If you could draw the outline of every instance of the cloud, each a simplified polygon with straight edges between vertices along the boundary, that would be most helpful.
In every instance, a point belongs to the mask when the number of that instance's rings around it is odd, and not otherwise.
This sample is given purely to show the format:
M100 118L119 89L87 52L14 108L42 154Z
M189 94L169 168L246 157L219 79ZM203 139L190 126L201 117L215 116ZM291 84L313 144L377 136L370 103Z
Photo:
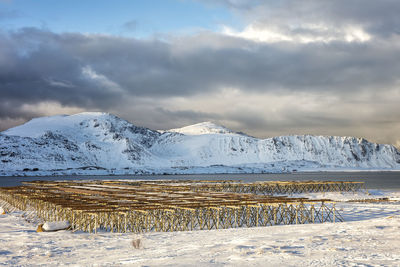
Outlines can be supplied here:
M173 38L167 41L153 40L143 40L103 35L65 34L57 34L36 29L29 28L0 36L3 48L0 53L0 81L2 88L0 96L9 99L34 102L39 100L58 101L63 105L78 105L92 107L109 108L114 102L123 101L126 95L158 98L176 96L188 96L210 92L228 87L234 87L246 91L318 91L329 91L341 93L369 90L378 87L385 88L396 83L400 69L399 37L364 43L332 42L327 44L259 43L212 33L206 33L177 40Z
M138 26L138 22L135 20L131 20L126 22L122 25L123 30L132 32L136 31Z
M400 99L400 90L394 90L378 96L373 92L365 92L352 98L342 95L336 95L329 92L314 93L303 92L288 94L277 94L273 92L248 92L232 88L227 89L201 96L195 96L177 99L173 98L157 103L163 106L163 110L172 111L175 116L170 123L174 124L172 128L188 125L186 116L180 116L179 111L191 110L195 122L210 120L228 127L236 131L243 131L251 135L261 137L269 137L281 135L304 134L349 136L364 137L372 141L384 143L396 143L399 137L396 133L400 128L400 110L397 103ZM202 115L205 111L208 116L196 116L196 114ZM168 113L163 119L170 117Z
M246 0L202 0L202 2L207 2L210 4L216 5L215 4L228 6L229 8L236 9L241 9L239 10L254 8L252 7L258 6L264 1L258 0L254 0L252 1Z
M88 71L84 71L87 66L84 59L80 58L76 53L68 50L65 46L66 42L74 42L76 37L74 35L68 36L59 35L41 30L31 28L15 32L0 35L0 42L3 49L0 51L0 98L6 100L22 104L25 103L36 103L42 101L56 101L63 105L78 105L90 107L95 107L99 105L106 107L111 104L108 100L115 101L122 97L115 93L115 88L105 82L107 81L103 76L88 77ZM97 96L94 102L93 96Z
M251 24L242 31L237 31L228 27L224 27L223 30L224 34L231 36L243 38L259 42L273 43L280 42L311 43L329 43L334 41L357 42L368 42L372 37L361 28L356 26L348 26L341 28L336 28L333 30L323 25L308 25L308 27L293 29L284 29L265 25L259 26Z
M339 0L335 1L323 0L309 0L305 1L291 0L263 1L239 1L240 4L231 3L237 1L225 0L220 0L215 3L224 5L232 10L244 20L248 26L243 29L236 30L240 35L248 37L253 36L258 33L261 34L261 39L267 39L265 36L294 39L302 41L316 40L325 41L344 37L350 40L363 40L372 36L381 37L386 37L400 33L400 18L398 15L400 11L400 2L395 0L380 1L370 0ZM235 30L231 30L234 34Z
M50 86L59 87L71 88L75 86L74 85L67 81L55 80L50 77L48 79L47 77L47 82L48 82Z

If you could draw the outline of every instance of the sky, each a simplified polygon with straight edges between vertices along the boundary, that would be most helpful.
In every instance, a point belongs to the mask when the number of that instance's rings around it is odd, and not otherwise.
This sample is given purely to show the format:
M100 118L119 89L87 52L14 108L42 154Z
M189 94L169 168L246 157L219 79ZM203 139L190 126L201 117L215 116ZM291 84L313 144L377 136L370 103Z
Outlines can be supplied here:
M393 144L400 148L400 1L396 0L259 0L151 0L147 1L131 0L62 1L42 0L0 0L0 131L21 124L34 117L93 111L109 112L140 126L156 129L177 128L205 121L209 121L261 138L283 135L303 134L349 136L363 137L373 142Z

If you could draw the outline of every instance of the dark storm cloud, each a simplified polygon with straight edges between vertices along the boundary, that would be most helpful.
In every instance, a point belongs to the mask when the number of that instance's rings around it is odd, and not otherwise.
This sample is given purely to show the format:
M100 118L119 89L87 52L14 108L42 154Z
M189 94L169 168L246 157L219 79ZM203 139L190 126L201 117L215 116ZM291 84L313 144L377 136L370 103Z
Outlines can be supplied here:
M396 84L400 70L400 47L394 42L383 40L365 43L353 43L339 42L306 44L288 43L263 44L211 33L207 33L192 37L182 38L178 41L145 40L99 35L69 34L58 34L33 28L27 28L18 31L0 34L0 97L2 102L33 104L43 101L56 101L62 105L102 109L106 109L122 103L126 97L146 97L161 98L175 96L188 96L210 92L227 87L239 88L243 91L331 91L341 93L360 90L383 90Z
M57 34L32 28L0 35L0 96L2 100L25 103L34 103L47 100L59 102L63 105L84 106L88 108L108 108L123 100L124 95L160 97L192 95L214 90L223 87L237 87L243 90L341 90L358 89L378 85L383 86L392 84L400 71L399 55L397 46L381 49L379 44L348 44L340 43L307 45L281 44L275 45L251 44L246 41L211 34L202 38L211 43L223 38L232 45L218 48L206 46L181 52L172 44L155 40L147 41L108 36L73 34ZM190 47L195 40L189 38L184 45Z
M82 75L82 68L86 66L83 60L62 47L63 37L49 32L45 32L35 29L26 29L16 33L4 34L0 35L0 44L1 48L0 55L0 97L3 101L7 100L15 102L26 103L34 103L49 100L54 100L66 105L108 106L111 99L118 99L118 96L110 93L107 88L103 88L86 77Z
M42 115L33 111L26 111L21 109L21 107L20 102L18 102L3 100L4 101L0 101L0 116L1 114L0 120L3 119L17 119L22 118L29 119L36 116ZM5 130L0 124L0 131Z
M174 44L155 40L146 41L106 36L86 36L78 34L59 35L39 32L31 32L26 30L15 37L16 42L25 44L14 54L23 53L28 54L13 58L16 62L15 71L8 78L16 77L21 82L26 80L29 85L40 83L41 90L50 97L59 97L67 104L73 100L83 104L87 98L96 92L98 97L97 101L115 94L104 88L103 92L92 81L82 78L82 68L89 66L97 73L103 75L120 86L128 94L142 96L167 96L196 94L222 87L239 87L244 90L271 90L280 89L303 90L343 90L364 88L376 85L391 84L399 72L399 47L389 45L385 47L378 43L362 44L358 43L302 44L252 44L251 42L213 34L200 36L207 42L223 41L231 42L231 46L217 48L205 46L190 49L196 42L196 38L189 38L184 45L189 47L189 52L179 52ZM63 87L57 88L48 84L49 79L53 80L68 81L73 87L67 90ZM74 89L81 94L70 94Z

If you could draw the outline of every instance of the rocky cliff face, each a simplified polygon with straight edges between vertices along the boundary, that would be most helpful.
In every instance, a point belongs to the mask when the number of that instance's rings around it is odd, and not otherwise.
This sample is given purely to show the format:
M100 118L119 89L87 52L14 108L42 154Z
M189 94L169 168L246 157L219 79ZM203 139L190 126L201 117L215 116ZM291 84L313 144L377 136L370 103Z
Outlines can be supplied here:
M162 132L135 126L128 122L113 115L105 113L81 113L75 115L46 117L34 119L20 126L5 131L0 134L0 175L18 175L79 173L83 174L102 173L172 173L219 172L275 172L297 170L311 170L340 168L351 169L400 169L400 153L394 146L370 143L366 140L352 137L317 136L305 135L283 136L265 139L257 139L208 122Z

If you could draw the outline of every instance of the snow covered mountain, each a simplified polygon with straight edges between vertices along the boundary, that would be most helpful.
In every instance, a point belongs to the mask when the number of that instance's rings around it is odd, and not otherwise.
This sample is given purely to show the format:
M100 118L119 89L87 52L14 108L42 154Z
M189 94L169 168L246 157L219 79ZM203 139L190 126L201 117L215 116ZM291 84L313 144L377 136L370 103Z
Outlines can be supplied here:
M168 130L170 132L174 132L181 133L187 135L192 135L211 134L231 134L235 133L225 127L218 125L215 124L211 122L203 122L196 124L192 125L181 128Z
M206 122L167 131L156 131L136 126L111 114L95 112L37 118L0 133L0 175L33 175L76 174L189 173L268 172L314 170L351 169L400 169L400 153L394 146L371 143L364 139L349 137L315 136L305 135L283 136L265 139L259 139L235 132L210 122Z

